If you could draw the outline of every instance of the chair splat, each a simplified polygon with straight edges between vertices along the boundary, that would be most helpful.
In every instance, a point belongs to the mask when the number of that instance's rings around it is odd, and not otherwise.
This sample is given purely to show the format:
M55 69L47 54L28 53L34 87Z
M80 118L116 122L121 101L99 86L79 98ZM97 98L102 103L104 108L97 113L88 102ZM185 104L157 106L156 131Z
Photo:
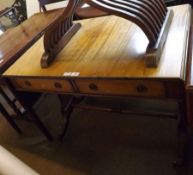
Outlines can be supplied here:
M62 15L53 23L47 31L44 36L44 47L45 51L42 57L41 62L41 67L44 68L48 67L50 63L54 60L56 56L63 48L69 41L72 37L79 29L81 26L79 23L73 24L73 18L75 11L78 6L80 2L80 0L70 0L67 6L63 11Z

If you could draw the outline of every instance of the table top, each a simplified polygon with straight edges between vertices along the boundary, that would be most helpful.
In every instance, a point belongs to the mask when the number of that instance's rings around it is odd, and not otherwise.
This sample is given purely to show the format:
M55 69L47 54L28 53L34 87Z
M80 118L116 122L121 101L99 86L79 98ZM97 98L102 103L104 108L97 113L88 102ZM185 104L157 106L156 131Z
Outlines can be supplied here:
M158 68L146 68L144 61L144 56L148 42L147 38L140 28L133 23L122 18L114 16L109 16L78 21L82 24L81 28L57 57L57 58L49 68L43 70L40 66L40 60L44 51L42 38L35 43L32 47L11 66L4 72L3 76L30 77L56 77L65 78L71 76L75 76L81 78L137 78L157 78L180 79L185 80L186 64L187 56L191 14L191 7L188 5L183 5L172 7L174 11L174 16L166 42L163 51Z

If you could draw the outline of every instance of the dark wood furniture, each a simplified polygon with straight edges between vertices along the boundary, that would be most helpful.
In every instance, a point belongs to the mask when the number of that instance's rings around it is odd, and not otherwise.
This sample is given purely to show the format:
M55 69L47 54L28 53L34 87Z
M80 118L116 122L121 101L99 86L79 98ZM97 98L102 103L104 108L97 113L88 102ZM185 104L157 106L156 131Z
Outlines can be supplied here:
M6 93L4 90L3 86L5 86L5 82L1 79L0 80L0 92L1 98L3 98L9 106L14 111L15 115L20 116L21 114L18 108L16 107L15 102L16 101L15 99L11 100L11 99ZM19 134L23 133L22 132L21 130L14 121L12 117L9 113L1 101L0 103L0 109L1 113L9 123L16 131ZM6 17L9 16L9 17L12 16L15 20L13 25L17 25L20 23L17 20L17 19L14 7L12 6L10 7L8 7L2 10L0 10L0 18ZM6 26L2 25L0 25L0 30L3 32L5 32L6 28Z
M120 1L116 0L112 1L100 0L87 0L86 2L90 5L97 8L107 12L121 17L131 21L140 27L147 37L149 41L146 52L146 55L144 55L146 66L151 67L157 67L158 65L167 36L173 16L173 10L168 10L163 0L157 2L153 1ZM41 62L42 69L48 67L51 62L55 59L57 55L64 47L81 27L80 23L73 23L73 17L80 3L80 0L69 0L67 7L63 11L62 15L55 21L45 34L44 39L44 46L45 52L42 57Z
M5 34L0 37L0 44L1 42L0 48L2 55L0 58L0 74L16 60L32 45L42 36L47 28L62 14L62 10L54 10L46 13L39 13L34 15L20 25L16 27L10 29L4 33ZM15 48L10 52L9 47Z
M12 28L6 31L5 32L1 37L0 35L0 49L1 53L0 60L0 72L1 74L16 60L32 45L42 36L45 31L61 13L61 10L53 10L46 13L47 14L43 13L36 14L21 24L14 28ZM3 115L18 133L21 133L21 129L17 126L13 119L18 119L18 116L20 119L24 119L26 117L22 117L22 113L17 108L15 105L15 101L19 101L25 109L30 115L32 119L28 119L31 121L32 120L38 125L41 130L49 140L53 140L51 135L39 118L34 111L30 106L30 104L26 104L26 101L22 98L24 94L20 95L15 90L15 89L10 86L6 82L2 80L2 76L1 78L0 86L1 84L0 91L1 95L3 96L14 111L17 116L10 116L8 112L6 110L1 103L0 107ZM9 87L14 94L15 98L15 99L11 100L3 90L2 88L2 84ZM20 39L17 38L19 37Z
M93 96L106 97L142 98L154 98L167 101L170 100L178 104L178 110L175 115L179 122L179 134L184 135L187 130L186 105L185 85L186 81L186 67L188 46L192 45L191 41L188 45L191 20L191 7L187 5L180 6L172 7L174 15L168 35L161 55L159 67L155 68L149 68L145 66L144 57L148 43L148 40L141 29L134 24L125 19L114 16L109 16L78 21L82 26L76 35L71 39L66 47L58 54L57 58L49 68L43 70L40 66L40 61L44 51L43 38L39 40L27 51L11 66L4 72L3 77L9 80L16 89L23 91L46 92L50 92L58 94L67 94L73 97L79 96L84 97ZM69 115L73 109L71 105L69 109ZM176 37L180 41L176 43Z

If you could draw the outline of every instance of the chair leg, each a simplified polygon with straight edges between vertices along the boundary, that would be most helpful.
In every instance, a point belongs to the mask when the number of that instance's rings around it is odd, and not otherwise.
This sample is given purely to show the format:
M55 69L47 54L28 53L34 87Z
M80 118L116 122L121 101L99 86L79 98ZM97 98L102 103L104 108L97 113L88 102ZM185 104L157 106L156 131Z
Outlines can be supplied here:
M16 131L18 134L22 134L22 131L21 130L17 125L13 119L4 108L1 103L0 105L0 110L2 114L9 123Z
M68 112L69 106L70 106L72 102L72 97L73 99L72 95L62 95L58 94L57 96L60 102L61 108L60 106L60 111L63 116L65 117L67 110Z
M71 115L74 109L74 105L79 103L85 98L81 96L80 97L76 96L77 97L73 96L69 95L70 96L65 96L66 97L65 99L62 97L65 97L61 95L58 95L59 101L60 99L61 107L61 112L62 114L66 119L63 131L59 137L59 140L61 140L61 142L66 134L67 130L68 129Z
M67 130L69 126L70 118L73 111L73 107L70 107L67 112L66 115L66 120L65 125L63 131L59 137L59 141L60 139L62 141L67 132Z

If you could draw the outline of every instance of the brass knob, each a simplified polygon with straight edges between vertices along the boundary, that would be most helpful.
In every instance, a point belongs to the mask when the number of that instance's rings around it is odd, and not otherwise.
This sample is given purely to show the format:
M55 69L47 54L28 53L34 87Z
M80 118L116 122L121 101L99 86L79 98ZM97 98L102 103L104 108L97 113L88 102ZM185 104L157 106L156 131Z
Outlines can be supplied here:
M62 84L57 82L54 83L55 88L60 89L62 88Z
M142 85L138 85L136 88L136 90L140 93L144 93L148 91L148 88L146 86Z
M24 82L27 87L31 87L32 85L30 81L27 80Z
M98 90L98 86L96 84L92 83L89 85L90 90L97 91Z

